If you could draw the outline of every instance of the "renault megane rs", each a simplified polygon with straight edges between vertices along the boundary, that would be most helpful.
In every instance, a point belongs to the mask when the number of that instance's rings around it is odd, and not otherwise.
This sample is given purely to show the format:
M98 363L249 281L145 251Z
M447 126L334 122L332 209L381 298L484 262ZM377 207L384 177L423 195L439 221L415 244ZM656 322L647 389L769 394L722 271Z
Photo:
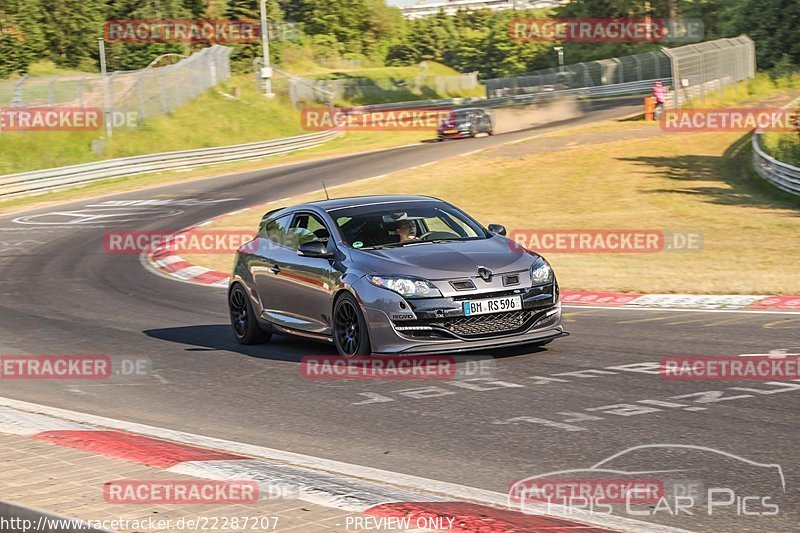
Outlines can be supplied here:
M235 335L242 344L266 343L273 333L297 335L332 343L341 355L446 353L530 343L544 345L563 335L558 283L546 259L512 242L501 225L483 226L461 210L442 200L420 196L373 196L318 201L272 211L264 216L255 239L238 250L228 294L230 315Z

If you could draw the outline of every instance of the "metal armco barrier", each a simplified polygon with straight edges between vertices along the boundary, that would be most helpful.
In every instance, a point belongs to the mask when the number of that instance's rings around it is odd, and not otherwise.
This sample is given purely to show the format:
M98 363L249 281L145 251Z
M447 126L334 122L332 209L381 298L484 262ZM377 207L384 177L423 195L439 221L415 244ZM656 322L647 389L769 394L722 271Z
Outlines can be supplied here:
M0 176L0 197L9 197L53 190L88 182L162 172L168 170L189 169L203 166L261 158L319 145L340 134L339 129L330 131L294 137L238 145L144 155ZM508 107L546 102L563 98L587 98L648 93L657 79L612 85L492 98L464 98L403 102L364 106L359 108L366 110L415 108L439 108L473 106L489 108ZM668 85L669 78L659 80Z
M53 190L84 183L116 178L156 173L168 170L189 169L210 165L256 159L277 155L301 149L317 146L339 135L341 130L335 130L267 141L228 146L161 153L109 160L0 176L0 198Z
M760 145L761 133L754 133L752 138L753 158L753 164L756 171L760 176L777 187L792 194L800 196L800 168L781 162L765 153Z
M488 98L462 98L412 101L360 106L356 109L372 110L389 109L420 108L478 107L489 108L532 104L566 98L597 98L650 93L656 82L660 81L666 86L671 86L672 78L654 78L656 79L593 87L556 90L545 92Z

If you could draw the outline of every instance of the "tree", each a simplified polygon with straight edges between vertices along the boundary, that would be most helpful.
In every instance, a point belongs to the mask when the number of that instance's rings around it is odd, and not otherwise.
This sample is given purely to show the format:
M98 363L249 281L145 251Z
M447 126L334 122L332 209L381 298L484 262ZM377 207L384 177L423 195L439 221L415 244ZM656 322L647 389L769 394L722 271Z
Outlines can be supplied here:
M230 19L237 20L247 20L260 23L260 0L229 0L225 16ZM262 47L260 43L238 44L234 45L234 51L231 57L231 61L239 64L239 68L250 68L254 59L263 55ZM280 4L275 0L267 0L267 17L271 28L278 27L282 24L284 17ZM281 58L282 44L280 40L275 39L273 33L270 43L270 61L274 64L281 64Z
M39 0L0 0L0 78L5 78L14 73L24 74L32 61L41 56L44 50L44 38L38 18L40 11Z
M111 0L108 9L109 19L126 21L131 20L158 20L189 19L192 15L191 11L185 6L183 0ZM107 47L108 66L110 70L134 70L144 68L161 55L170 53L179 54L185 54L188 50L186 43L111 43Z
M387 6L384 0L279 0L287 20L300 24L304 33L311 36L320 35L330 35L343 45L344 54L378 56L382 59L390 46L402 32L404 23L398 9Z
M756 42L756 55L759 68L769 68L775 66L785 54L796 65L800 65L800 2L796 0L732 0L725 11L725 18L727 22L723 24L723 32L728 36L734 36L745 33Z
M77 2L73 0L48 0L41 12L40 23L42 27L48 55L56 64L67 67L77 67L84 61L91 58L97 57L97 39L102 36L102 30L106 9L105 1L99 0L82 0Z

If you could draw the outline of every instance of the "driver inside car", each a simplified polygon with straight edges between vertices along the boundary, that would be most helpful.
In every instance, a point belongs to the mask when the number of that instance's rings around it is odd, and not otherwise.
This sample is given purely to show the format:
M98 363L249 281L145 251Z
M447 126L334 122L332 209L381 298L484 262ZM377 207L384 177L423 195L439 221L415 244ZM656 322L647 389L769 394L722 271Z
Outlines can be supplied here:
M418 240L417 231L417 225L415 221L411 220L402 220L397 223L396 231L400 239L400 243L411 241Z

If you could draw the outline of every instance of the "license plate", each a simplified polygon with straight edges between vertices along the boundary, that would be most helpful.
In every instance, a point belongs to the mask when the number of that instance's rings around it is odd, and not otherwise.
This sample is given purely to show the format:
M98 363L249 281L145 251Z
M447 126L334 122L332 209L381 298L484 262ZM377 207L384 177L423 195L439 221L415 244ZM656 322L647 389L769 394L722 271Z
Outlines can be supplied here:
M458 130L454 129L449 129L451 130L445 130L444 133L447 134L453 134L458 133Z
M521 296L510 296L508 297L503 297L479 300L467 301L463 302L464 315L468 316L522 310L522 300Z

